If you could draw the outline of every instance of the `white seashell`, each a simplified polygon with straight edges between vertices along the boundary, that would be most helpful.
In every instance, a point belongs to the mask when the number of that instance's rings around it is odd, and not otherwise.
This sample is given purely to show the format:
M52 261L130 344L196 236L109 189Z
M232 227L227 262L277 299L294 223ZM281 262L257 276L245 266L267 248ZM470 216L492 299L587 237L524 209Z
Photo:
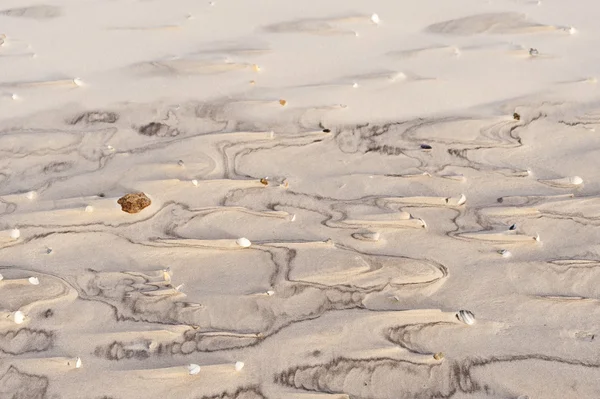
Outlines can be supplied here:
M24 322L25 316L23 312L21 311L15 311L13 315L13 319L16 324L21 324Z
M352 237L358 240L365 241L372 241L374 242L379 240L380 238L380 234L379 232L375 232L367 231L368 232L356 233L352 234Z
M381 22L379 16L376 14L372 14L371 19L372 22L378 25Z
M460 310L456 315L457 319L464 323L468 325L473 325L475 322L475 317L473 313L467 310Z
M272 290L268 290L267 292L266 290L266 295L271 296L272 296L276 293Z
M4 275L0 274L0 281L2 281L4 277L2 276Z
M200 367L198 364L190 364L188 367L189 375L195 375L199 373L201 368Z
M354 88L358 88L359 87L358 83L354 82L352 86Z
M19 229L12 229L10 233L10 236L11 238L16 240L17 239L20 237L20 233Z
M193 185L197 187L198 185L198 180L195 179L191 181Z
M82 366L82 362L80 357L77 357L76 360L75 367L77 368L81 368Z
M94 211L94 210L93 206L89 205L85 207L85 212L90 213Z
M502 249L504 250L499 250L498 252L502 257L507 258L511 257L512 255L512 253L510 251L506 250Z
M556 179L538 180L540 182L547 185L554 187L561 187L566 188L578 186L583 184L583 179L577 175L572 177L568 177Z
M251 246L251 241L244 237L242 237L238 239L237 238L236 243L237 245L243 248L247 248Z
M456 198L448 198L447 200L447 204L451 206L460 206L466 203L466 196L463 194L461 194L460 197Z
M296 214L293 214L291 217L290 221L294 222L296 219Z
M35 285L39 285L39 279L36 277L29 277L28 281L29 281L30 284Z
M20 96L17 94L15 93L11 95L12 100L16 100L15 101L20 99Z
M27 193L25 194L27 195L25 195L27 199L32 200L36 198L37 197L37 193L35 191L31 191Z
M82 79L78 78L74 78L73 81L73 82L76 86L80 87L84 85L84 81L83 83Z
M235 364L235 370L239 372L240 371L244 368L244 362L238 361Z

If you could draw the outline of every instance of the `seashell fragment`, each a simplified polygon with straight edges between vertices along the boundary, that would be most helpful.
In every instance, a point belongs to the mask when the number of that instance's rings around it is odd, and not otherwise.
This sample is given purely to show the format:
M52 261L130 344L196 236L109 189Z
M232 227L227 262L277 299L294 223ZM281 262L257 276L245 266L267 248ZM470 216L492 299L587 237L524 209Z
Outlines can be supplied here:
M512 253L510 251L503 249L501 250L498 251L498 252L502 257L507 258L512 256Z
M461 194L460 197L456 198L448 198L446 201L448 205L455 206L460 206L466 203L466 196L463 194Z
M460 321L468 325L473 325L475 322L475 317L473 313L467 310L461 310L456 314L456 318Z
M280 98L279 103L281 106L286 106L287 102L286 100L282 99L281 100Z
M251 241L248 239L244 237L242 237L238 239L237 238L236 243L237 245L243 248L247 248L251 246Z
M82 362L80 357L78 357L76 358L75 367L77 368L81 368L82 366Z
M19 229L12 229L10 233L10 237L15 240L19 238L20 237L20 233Z
M27 199L32 200L36 198L37 197L37 193L35 191L31 191L27 193L25 194L27 195L25 195Z
M440 361L438 360L442 360L445 356L443 352L437 352L439 353L435 353L433 356L434 359Z
M235 364L235 371L241 371L244 367L244 362L238 361Z
M198 364L190 364L188 367L189 376L190 375L195 375L199 373L201 368L200 367Z
M85 207L85 212L90 213L94 211L94 210L93 206L89 205Z
M380 20L379 16L376 14L372 14L371 19L371 20L374 24L379 25L381 21Z
M0 274L0 281L2 281L4 277L2 276L4 275Z
M268 296L272 296L276 293L272 290L268 290L267 292L266 290L266 295Z
M577 175L572 177L568 177L555 179L543 179L537 180L541 183L545 184L549 186L561 188L570 188L579 186L583 183L583 179Z
M198 180L194 179L191 181L193 185L197 187L198 185Z
M39 285L39 279L36 277L29 277L28 280L31 285Z
M266 186L270 183L268 181L267 178L261 178L260 181L260 183Z
M13 315L13 319L16 324L21 324L24 322L25 316L23 312L21 311L15 311Z

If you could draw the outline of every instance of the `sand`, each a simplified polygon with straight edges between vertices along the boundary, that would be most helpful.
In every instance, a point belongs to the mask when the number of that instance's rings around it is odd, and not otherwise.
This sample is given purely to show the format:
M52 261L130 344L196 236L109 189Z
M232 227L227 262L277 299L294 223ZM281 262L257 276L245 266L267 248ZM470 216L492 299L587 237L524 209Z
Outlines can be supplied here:
M0 294L0 398L84 399L178 398L200 399L599 398L600 171L598 164L600 105L596 78L599 73L600 5L590 0L569 3L556 0L290 1L216 1L56 0L44 3L4 1L0 8ZM148 200L131 214L120 209L119 197L144 192Z

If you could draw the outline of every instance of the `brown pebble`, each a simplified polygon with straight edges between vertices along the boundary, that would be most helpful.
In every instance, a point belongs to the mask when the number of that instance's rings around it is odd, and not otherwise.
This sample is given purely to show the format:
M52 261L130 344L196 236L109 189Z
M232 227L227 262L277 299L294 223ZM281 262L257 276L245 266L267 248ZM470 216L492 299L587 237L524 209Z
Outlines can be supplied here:
M519 114L515 112L513 115L514 120L515 120L519 121L520 119L520 114Z
M433 355L433 358L436 360L442 360L444 357L444 353L442 352L438 352Z
M267 179L265 178L261 178L260 180L260 184L261 183L266 186L269 184Z
M121 205L122 211L133 214L138 213L145 208L151 205L151 200L142 192L138 193L134 193L128 194L120 198L117 203Z
M287 103L287 101L282 99L280 99L279 102L281 106L285 106Z

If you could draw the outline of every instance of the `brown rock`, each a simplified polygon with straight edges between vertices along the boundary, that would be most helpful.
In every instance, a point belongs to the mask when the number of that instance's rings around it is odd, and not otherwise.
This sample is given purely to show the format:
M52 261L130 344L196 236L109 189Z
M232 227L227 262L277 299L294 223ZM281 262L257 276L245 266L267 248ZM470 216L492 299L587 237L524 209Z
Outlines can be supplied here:
M128 194L122 197L117 201L121 206L123 211L129 213L138 213L145 208L151 205L151 200L142 192L138 193L134 193Z

